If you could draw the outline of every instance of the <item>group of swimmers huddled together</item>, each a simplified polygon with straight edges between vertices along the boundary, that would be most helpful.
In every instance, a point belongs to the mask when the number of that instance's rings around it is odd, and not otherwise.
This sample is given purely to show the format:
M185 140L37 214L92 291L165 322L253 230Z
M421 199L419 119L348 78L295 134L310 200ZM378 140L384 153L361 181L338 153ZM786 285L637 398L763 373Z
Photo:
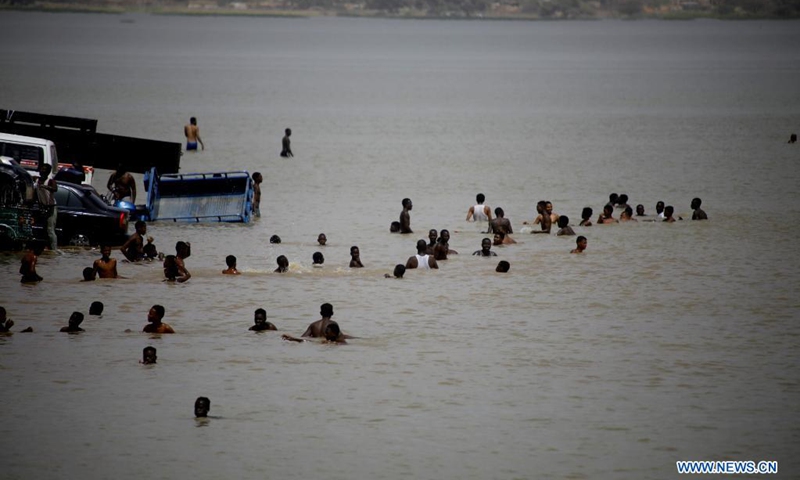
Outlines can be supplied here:
M469 208L466 217L466 221L485 221L488 225L487 233L494 234L494 239L484 238L481 243L481 249L474 252L473 255L486 256L497 256L491 249L492 245L503 245L517 243L511 236L514 232L509 219L505 218L505 213L501 207L495 208L493 219L491 208L484 204L486 195L479 193L476 197L476 204ZM437 261L446 260L448 254L458 253L449 249L449 231L443 230L438 234L433 228L429 233L430 244L423 239L418 240L417 245L418 254L407 262L404 268L438 268ZM553 224L558 225L557 236L575 236L576 234L569 224L569 217L554 212L552 202L544 200L537 202L537 217L533 222L524 221L523 225L531 225L530 234L551 234ZM633 208L628 205L628 195L612 193L597 220L596 224L611 224L623 222L638 222L633 213ZM642 221L671 223L676 221L673 206L665 206L664 201L657 201L656 206L656 217L648 217L642 204L636 205L636 217L644 217ZM399 220L391 223L389 232L404 234L414 233L410 227L410 213L413 208L413 203L408 197L401 201L403 207ZM695 197L691 202L692 220L708 220L707 214L701 209L702 200ZM592 226L593 211L591 207L586 207L582 210L580 226L585 227ZM580 254L586 250L588 243L586 236L576 236L576 248L569 253ZM496 272L508 272L510 265L506 262L502 261L497 267ZM619 219L613 217L615 208L622 210ZM536 225L540 226L539 230L534 229Z

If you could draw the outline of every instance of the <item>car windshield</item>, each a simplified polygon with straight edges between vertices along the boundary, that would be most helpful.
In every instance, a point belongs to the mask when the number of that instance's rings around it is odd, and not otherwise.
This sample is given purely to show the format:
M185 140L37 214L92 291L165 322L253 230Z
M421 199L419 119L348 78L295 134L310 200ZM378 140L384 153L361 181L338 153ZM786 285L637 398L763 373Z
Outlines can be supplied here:
M96 206L100 209L104 210L108 209L108 205L99 197L94 190L84 189L83 192L86 198L88 198L90 202Z

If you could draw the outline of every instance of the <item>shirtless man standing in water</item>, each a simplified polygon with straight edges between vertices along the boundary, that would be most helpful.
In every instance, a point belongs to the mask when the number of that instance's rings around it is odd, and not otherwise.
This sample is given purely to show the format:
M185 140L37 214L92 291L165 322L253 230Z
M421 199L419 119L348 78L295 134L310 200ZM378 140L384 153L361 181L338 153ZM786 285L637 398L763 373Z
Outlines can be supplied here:
M185 125L184 130L185 136L187 140L186 151L197 151L197 143L201 144L201 149L204 150L204 144L199 134L199 128L197 125L197 121L195 117L191 117L189 124Z
M118 278L119 276L117 272L117 263L116 259L110 258L111 251L111 247L107 245L103 245L101 248L101 259L96 260L93 265L93 271L101 278Z
M113 194L115 200L128 201L135 204L136 196L136 187L135 180L131 174L127 172L123 164L119 164L115 172L111 174L107 183L107 187Z

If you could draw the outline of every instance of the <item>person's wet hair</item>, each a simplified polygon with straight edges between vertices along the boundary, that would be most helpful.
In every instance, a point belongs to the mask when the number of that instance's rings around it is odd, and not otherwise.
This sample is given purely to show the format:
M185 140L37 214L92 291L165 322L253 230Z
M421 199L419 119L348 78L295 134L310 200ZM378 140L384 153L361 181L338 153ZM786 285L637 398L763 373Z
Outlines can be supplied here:
M159 305L153 305L151 308L156 312L159 318L160 319L164 319L163 318L165 314L165 309L163 306Z
M177 241L176 244L175 248L176 252L177 255L181 255L182 251L185 254L183 258L188 258L189 255L190 257L191 252L189 243L182 241Z
M283 255L281 255L277 257L276 261L279 268L279 269L283 270L287 270L289 265L289 262L287 257Z
M411 200L408 198L404 198L402 201L402 205L404 208L408 206L407 205L411 203Z
M98 301L94 301L90 306L89 313L91 315L101 315L104 309L104 306L102 302Z
M702 201L700 198L696 197L692 199L691 204L692 208L695 209L700 208Z
M263 180L262 174L259 172L255 172L252 174L252 178L255 182L256 181L260 178Z
M416 247L418 252L423 252L427 250L427 246L428 246L427 242L423 239L419 239L417 242Z
M496 272L500 272L503 273L508 272L510 268L510 263L507 261L503 260L498 263L496 270Z
M403 264L397 264L394 269L393 273L394 277L399 278L403 278L406 268Z
M325 303L321 305L320 310L320 314L324 317L331 317L333 314L333 306L329 303Z
M76 326L80 325L83 321L84 317L83 313L76 311L72 313L68 322L70 326Z
M322 253L320 252L315 252L312 256L312 260L314 264L323 264L324 262L324 257Z
M208 412L210 409L210 399L206 397L198 397L195 402L194 407L195 416L199 418L203 417L207 417Z
M390 225L390 232L393 233L397 233L400 231L401 227L400 222L398 221L392 221Z
M336 340L339 336L341 332L339 325L336 322L332 321L326 326L324 334L325 338L329 340Z
M617 200L617 203L620 204L627 204L628 200L628 195L626 194L620 194Z
M281 238L277 235L272 235L269 240L270 243L273 244L280 244L281 242Z
M568 226L569 224L569 217L565 215L561 215L563 216L560 216L557 223L559 228L564 228Z
M504 211L502 208L498 207L495 210L495 215L499 217L500 217L504 216Z
M95 270L91 267L87 267L85 268L84 268L82 273L84 281L94 281L96 278L96 274Z
M674 207L670 205L665 207L664 212L665 216L670 217L674 212Z
M593 209L590 207L584 207L581 214L582 219L590 219L593 214Z
M226 265L230 268L231 268L235 267L237 262L237 258L233 255L228 255L226 258Z
M628 217L632 217L633 215L633 211L632 207L628 206L624 209L624 212Z
M358 246L351 246L350 250L351 256L357 249L358 251Z
M612 205L617 203L619 196L617 193L611 193L609 196L609 203L612 204Z
M259 308L255 310L254 315L256 315L263 314L265 319L267 315L265 309L261 308Z
M584 236L578 236L576 239L576 244L580 244L582 241L586 241L588 239Z
M478 204L482 204L485 200L485 197L483 193L480 193L476 195L476 200Z

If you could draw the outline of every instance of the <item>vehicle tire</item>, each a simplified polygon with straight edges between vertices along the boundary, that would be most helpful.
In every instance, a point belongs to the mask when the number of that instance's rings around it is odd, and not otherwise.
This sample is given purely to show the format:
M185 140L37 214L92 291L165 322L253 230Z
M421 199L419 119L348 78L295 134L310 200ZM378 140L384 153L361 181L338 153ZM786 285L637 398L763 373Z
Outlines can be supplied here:
M91 242L88 235L78 234L76 233L71 235L68 244L72 246L91 246Z

